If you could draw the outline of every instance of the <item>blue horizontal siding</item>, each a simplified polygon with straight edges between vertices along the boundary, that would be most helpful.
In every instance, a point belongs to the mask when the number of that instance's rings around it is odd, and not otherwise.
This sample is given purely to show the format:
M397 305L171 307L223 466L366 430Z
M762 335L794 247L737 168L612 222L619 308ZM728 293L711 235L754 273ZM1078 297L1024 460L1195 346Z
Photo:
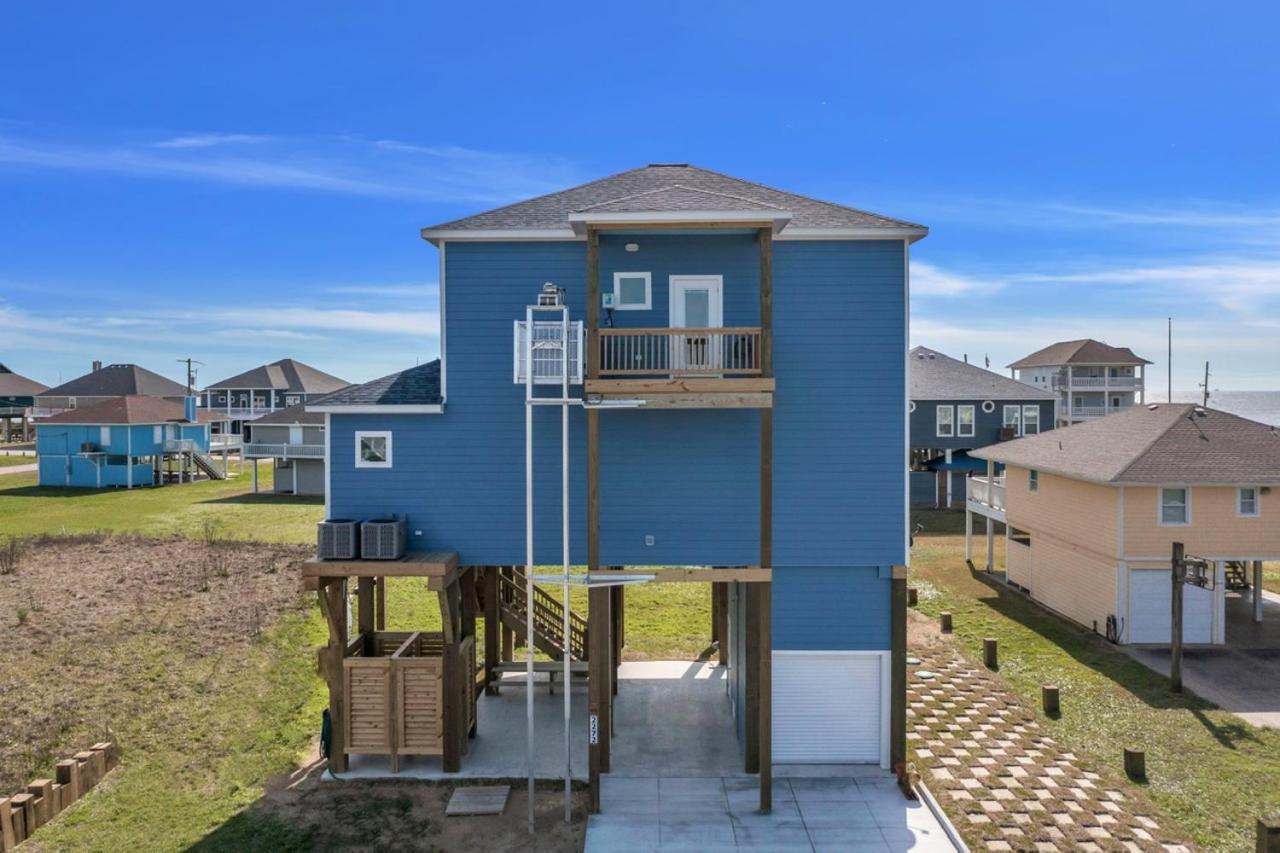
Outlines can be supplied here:
M1003 424L1003 404L1036 405L1040 408L1040 430L1045 431L1054 428L1054 401L1033 398L1021 401L994 401L995 409L990 414L982 410L983 400L961 399L944 401L924 400L915 401L915 409L910 416L910 435L912 448L951 449L974 449L991 445L999 441L1001 428ZM953 436L949 438L937 436L937 407L944 406L975 405L975 435L971 437Z
M787 650L881 650L890 648L890 581L878 567L788 567L775 569L773 581L773 648Z

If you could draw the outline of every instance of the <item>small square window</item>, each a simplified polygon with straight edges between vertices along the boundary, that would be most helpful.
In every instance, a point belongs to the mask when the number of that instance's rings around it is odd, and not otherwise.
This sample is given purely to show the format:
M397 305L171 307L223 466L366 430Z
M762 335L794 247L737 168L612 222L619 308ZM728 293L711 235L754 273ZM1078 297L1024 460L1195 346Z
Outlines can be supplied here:
M1239 516L1254 517L1259 516L1259 492L1257 488L1253 487L1239 488L1238 497L1238 512Z
M1028 490L1032 493L1038 493L1039 489L1039 474L1038 470L1032 469L1028 473Z
M975 434L975 421L976 407L973 405L961 405L957 407L957 436L964 437L973 437Z
M356 453L355 466L362 468L392 468L392 435L390 431L367 432L358 430L355 434Z
M936 410L936 435L939 437L952 437L954 434L954 419L955 415L953 406L938 406Z
M649 310L651 306L651 274L647 272L636 272L632 273L618 272L614 274L614 309L619 310Z
M1022 415L1023 423L1023 434L1027 435L1039 434L1040 409L1038 405L1028 405L1023 407Z
M1021 407L1017 405L1004 405L1002 412L1002 427L1012 429L1015 435L1021 435L1022 431L1021 414Z
M1159 523L1163 526L1184 526L1189 524L1189 494L1187 488L1161 488L1160 493L1160 516Z

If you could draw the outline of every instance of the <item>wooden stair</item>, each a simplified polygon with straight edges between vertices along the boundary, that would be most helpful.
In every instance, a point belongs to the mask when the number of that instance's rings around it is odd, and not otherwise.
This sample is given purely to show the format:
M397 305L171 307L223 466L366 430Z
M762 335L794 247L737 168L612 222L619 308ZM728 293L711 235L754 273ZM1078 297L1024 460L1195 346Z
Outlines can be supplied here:
M535 585L534 590L533 615L534 641L535 648L554 660L563 660L565 649L563 626L564 612L561 602ZM515 568L512 576L500 575L498 594L500 616L503 625L515 633L518 643L527 636L526 578L522 569ZM570 661L587 661L587 622L580 616L570 609L570 634L568 646Z
M1242 561L1227 561L1225 568L1225 580L1226 588L1230 590L1244 590L1250 587L1247 563Z

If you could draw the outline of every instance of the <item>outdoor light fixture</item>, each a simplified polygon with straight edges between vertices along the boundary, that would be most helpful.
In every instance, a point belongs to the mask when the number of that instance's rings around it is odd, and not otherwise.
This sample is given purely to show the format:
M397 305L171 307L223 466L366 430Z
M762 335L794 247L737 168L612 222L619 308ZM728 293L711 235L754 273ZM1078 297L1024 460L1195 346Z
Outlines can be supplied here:
M634 242L630 242L624 245L625 251L632 253L639 251L639 244Z

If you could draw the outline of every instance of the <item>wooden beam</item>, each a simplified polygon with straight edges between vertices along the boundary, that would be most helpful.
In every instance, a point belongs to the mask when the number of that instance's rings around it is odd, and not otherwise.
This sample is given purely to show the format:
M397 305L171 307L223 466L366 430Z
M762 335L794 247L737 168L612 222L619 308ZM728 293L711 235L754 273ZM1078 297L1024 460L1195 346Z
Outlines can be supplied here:
M325 585L319 592L320 607L329 629L329 642L320 652L320 668L329 688L329 707L331 719L329 769L337 774L347 770L344 721L346 710L344 677L342 661L346 645L346 596L341 582Z
M589 701L597 706L598 721L597 742L594 748L598 753L598 765L601 773L610 773L610 734L612 730L612 664L611 643L611 589L606 587L597 587L589 589L588 635L590 672L589 677Z
M737 378L691 377L664 379L601 379L587 380L584 387L585 393L614 394L620 395L722 392L743 393L774 392L777 380L770 378Z
M717 605L717 611L718 617L716 630L718 645L718 664L726 667L729 663L728 596L728 584L724 582L715 582L712 587L714 599Z
M374 612L375 590L375 577L359 577L357 583L357 629L360 634L371 636L375 628L376 621Z
M303 564L302 571L303 578L328 578L388 576L399 577L409 576L418 577L443 577L456 572L458 565L458 555L454 552L415 552L398 561L356 560L326 560L310 559Z
M377 631L386 631L386 576L379 576L375 579L376 587L376 615L375 626Z
M772 799L772 728L771 701L772 695L771 664L771 584L757 584L749 587L749 593L756 596L759 610L758 629L760 636L759 667L755 675L759 681L758 704L759 721L757 727L760 812L766 814L771 813Z
M745 707L744 728L745 732L744 769L746 773L756 773L759 769L759 703L760 685L758 676L760 656L759 600L752 592L756 585L746 587L744 639L745 643L745 659L742 671L745 678Z
M723 230L772 229L772 222L767 220L753 221L709 221L691 220L686 221L652 222L594 222L587 228L602 231L641 231L690 229L703 230Z
M891 692L890 723L890 768L903 779L906 768L906 678L907 624L907 566L893 566L890 595L891 621Z
M618 394L602 395L602 399L636 399L643 400L643 404L633 408L618 408L619 412L665 409L767 409L772 407L774 394L770 393L734 393L663 394ZM588 415L593 410L588 407Z
M748 660L748 683L756 682L755 701L754 758L759 777L759 803L761 813L770 813L772 804L772 716L771 705L772 643L771 628L772 592L771 584L753 584L747 588L749 610L754 612L753 625L748 634L756 638L754 660ZM771 408L760 411L759 529L760 567L772 569L773 564L773 487L772 457L773 447L773 412ZM761 340L760 364L763 377L772 377L772 228L762 228L758 231L760 250L760 278L759 285Z
M671 568L637 569L620 571L616 578L623 579L634 577L652 577L654 582L673 583L706 583L735 581L750 583L766 583L772 580L772 569L753 567L726 568L675 567Z
M498 691L496 681L498 674L496 669L500 664L500 639L499 591L498 574L501 568L494 566L487 566L483 571L484 597L484 669L485 691L487 695L496 695Z

